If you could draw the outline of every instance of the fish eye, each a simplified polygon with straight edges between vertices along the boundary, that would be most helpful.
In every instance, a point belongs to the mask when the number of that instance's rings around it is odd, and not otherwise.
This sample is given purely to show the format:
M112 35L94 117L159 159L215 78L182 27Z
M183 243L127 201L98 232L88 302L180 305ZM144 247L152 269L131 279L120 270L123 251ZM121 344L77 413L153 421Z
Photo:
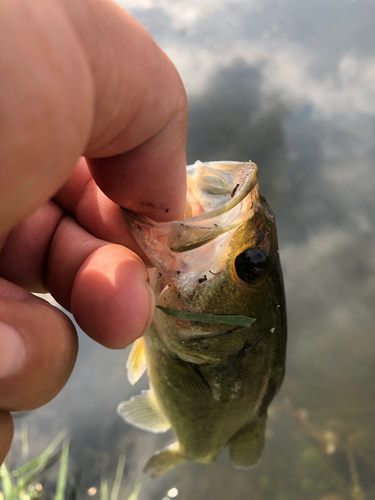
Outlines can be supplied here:
M243 281L250 284L255 284L259 282L267 275L270 265L270 261L266 252L258 247L254 247L246 250L240 254L235 259L235 267L238 277Z

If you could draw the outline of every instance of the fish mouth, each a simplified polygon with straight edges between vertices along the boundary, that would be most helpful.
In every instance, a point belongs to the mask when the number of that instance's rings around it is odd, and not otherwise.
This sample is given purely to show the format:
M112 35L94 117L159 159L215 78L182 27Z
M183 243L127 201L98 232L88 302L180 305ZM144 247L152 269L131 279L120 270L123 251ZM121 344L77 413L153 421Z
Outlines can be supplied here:
M190 269L194 268L200 273L200 263L204 260L207 265L208 245L225 236L230 230L235 228L252 216L260 197L258 185L258 170L256 164L252 162L209 162L203 163L199 161L187 168L188 187L187 206L187 218L175 221L158 223L143 215L135 213L127 209L121 208L122 212L129 227L138 244L154 265L170 281L179 281L177 274L183 274ZM211 266L204 266L207 272L202 279L206 281L222 271L215 265L214 258ZM204 246L202 252L197 250Z

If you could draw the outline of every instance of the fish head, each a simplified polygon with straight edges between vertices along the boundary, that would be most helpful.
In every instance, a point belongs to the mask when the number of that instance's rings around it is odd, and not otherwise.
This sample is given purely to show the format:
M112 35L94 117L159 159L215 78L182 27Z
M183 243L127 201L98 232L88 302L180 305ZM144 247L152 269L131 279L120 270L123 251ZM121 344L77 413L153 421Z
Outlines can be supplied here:
M285 325L285 304L281 269L279 259L274 215L259 190L257 165L252 162L197 162L187 169L188 180L187 217L183 220L158 223L144 216L123 209L123 214L137 242L156 268L152 284L156 294L157 305L170 309L196 313L218 315L244 315L256 319L251 326L241 327L211 322L195 321L172 317L157 309L153 325L166 345L183 359L195 362L204 362L213 357L220 359L236 352L261 331L273 332Z

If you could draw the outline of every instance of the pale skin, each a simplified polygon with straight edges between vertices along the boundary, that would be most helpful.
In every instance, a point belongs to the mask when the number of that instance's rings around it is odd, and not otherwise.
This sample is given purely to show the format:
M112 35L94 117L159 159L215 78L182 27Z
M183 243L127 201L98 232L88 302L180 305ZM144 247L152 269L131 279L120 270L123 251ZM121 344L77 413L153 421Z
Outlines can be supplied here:
M73 325L63 313L29 292L50 292L60 304L73 313L78 323L89 336L106 347L120 350L143 334L150 321L154 303L142 254L124 224L118 205L143 213L159 221L181 218L185 205L185 147L187 120L187 106L184 88L175 67L143 28L125 11L109 0L0 0L0 159L0 462L5 458L12 440L13 423L9 412L30 410L48 402L62 389L71 374L77 354L77 336Z

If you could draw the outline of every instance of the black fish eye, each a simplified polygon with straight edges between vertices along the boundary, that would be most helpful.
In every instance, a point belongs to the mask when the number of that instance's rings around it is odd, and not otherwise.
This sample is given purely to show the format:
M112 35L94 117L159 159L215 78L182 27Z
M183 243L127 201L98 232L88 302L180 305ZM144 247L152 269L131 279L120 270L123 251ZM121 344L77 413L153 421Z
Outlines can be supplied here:
M251 284L255 284L259 282L267 275L270 265L268 254L263 250L257 247L254 247L246 250L237 256L235 260L235 267L238 277L245 282Z

